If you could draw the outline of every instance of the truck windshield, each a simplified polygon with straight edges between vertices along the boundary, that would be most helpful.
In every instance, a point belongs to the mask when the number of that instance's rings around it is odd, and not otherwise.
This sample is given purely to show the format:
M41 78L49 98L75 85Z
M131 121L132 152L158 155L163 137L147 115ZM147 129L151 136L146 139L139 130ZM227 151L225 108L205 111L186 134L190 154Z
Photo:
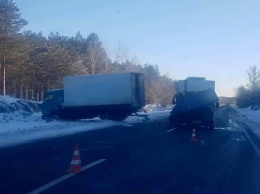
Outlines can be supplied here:
M49 94L48 96L47 94L44 100L46 101L49 100L52 100L54 96L52 95L54 94Z

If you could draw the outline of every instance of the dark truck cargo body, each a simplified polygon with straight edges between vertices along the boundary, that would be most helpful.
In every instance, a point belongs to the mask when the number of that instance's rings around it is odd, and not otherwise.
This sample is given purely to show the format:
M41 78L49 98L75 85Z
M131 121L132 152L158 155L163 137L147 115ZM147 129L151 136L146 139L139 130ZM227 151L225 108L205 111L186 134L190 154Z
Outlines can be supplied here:
M194 126L204 126L211 129L214 129L214 112L217 105L218 107L218 98L215 92L214 87L215 87L214 82L206 80L203 78L189 78L186 80L180 80L184 83L179 84L179 88L177 85L177 93L172 101L175 105L170 115L170 123L175 126L186 125L193 127ZM187 86L188 83L192 86Z
M84 76L70 76L64 78L64 89L48 91L44 96L44 100L42 107L43 118L78 119L100 117L101 119L124 120L129 115L136 112L144 106L144 79L142 74L138 73L115 73L113 74L92 75Z

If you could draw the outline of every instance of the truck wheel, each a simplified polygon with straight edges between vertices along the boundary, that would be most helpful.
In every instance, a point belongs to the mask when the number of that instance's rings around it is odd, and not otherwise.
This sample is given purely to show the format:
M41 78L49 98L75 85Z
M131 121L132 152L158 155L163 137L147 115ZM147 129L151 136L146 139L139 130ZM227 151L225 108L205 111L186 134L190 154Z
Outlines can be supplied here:
M59 120L60 118L60 116L58 115L53 115L52 119L53 118L55 120Z
M118 121L122 121L128 116L125 114L111 114L105 113L107 114L103 114L99 115L100 119L103 120L111 120Z

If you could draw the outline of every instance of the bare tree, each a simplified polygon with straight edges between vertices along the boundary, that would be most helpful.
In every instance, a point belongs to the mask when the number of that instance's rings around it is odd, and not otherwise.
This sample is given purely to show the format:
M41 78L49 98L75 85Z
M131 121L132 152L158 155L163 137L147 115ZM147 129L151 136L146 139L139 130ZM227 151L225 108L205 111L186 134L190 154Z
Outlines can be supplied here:
M128 47L123 45L121 41L120 40L114 51L114 57L113 55L114 61L114 62L119 63L121 63L129 59L129 56Z
M137 65L140 64L140 61L137 55L135 54L134 53L133 57L132 57L130 62L133 64Z
M248 86L252 91L252 92L256 91L259 87L260 81L260 71L258 70L256 65L252 65L254 66L250 66L249 70L247 71L248 79L249 83Z
M236 102L237 106L241 108L245 108L251 105L252 105L250 92L248 88L247 90L247 88L243 86L239 86L236 90L235 93L236 91Z
M247 87L251 90L252 94L252 97L255 98L256 94L260 87L260 71L258 70L256 65L252 65L254 66L250 66L249 70L247 72L249 84L248 82Z

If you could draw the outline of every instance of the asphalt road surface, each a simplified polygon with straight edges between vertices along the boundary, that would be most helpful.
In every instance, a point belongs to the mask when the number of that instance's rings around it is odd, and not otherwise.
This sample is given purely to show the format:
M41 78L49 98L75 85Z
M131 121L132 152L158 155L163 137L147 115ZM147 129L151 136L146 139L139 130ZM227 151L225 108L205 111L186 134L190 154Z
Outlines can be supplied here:
M136 124L132 126L121 126L91 131L69 136L50 139L8 148L0 149L0 193L6 194L11 193L29 193L67 174L66 170L69 168L75 145L79 145L82 167L100 159L106 160L49 188L41 192L44 193L79 193L102 194L168 194L212 193L216 194L245 193L260 193L260 159L257 153L260 142L244 121L240 120L231 107L220 107L216 113L216 128L212 130L201 128L196 128L196 136L197 142L191 142L192 129L185 128L179 129L170 129L166 118L157 122L147 122Z

